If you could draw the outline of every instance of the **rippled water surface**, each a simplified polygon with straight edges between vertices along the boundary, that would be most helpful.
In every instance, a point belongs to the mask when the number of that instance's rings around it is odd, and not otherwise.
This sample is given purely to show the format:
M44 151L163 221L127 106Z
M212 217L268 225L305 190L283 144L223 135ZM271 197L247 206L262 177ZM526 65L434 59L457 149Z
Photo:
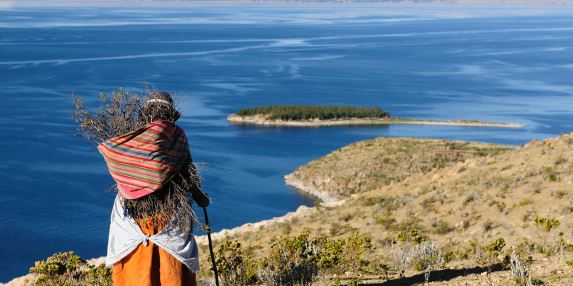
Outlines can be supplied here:
M220 7L166 8L68 8L0 10L0 146L4 153L0 165L0 216L5 230L0 239L0 282L24 274L34 261L58 251L73 250L85 258L105 256L109 215L114 195L104 191L113 185L102 159L93 146L74 137L75 126L71 119L71 93L75 92L93 106L99 92L120 88L140 90L147 86L160 88L179 95L183 100L181 125L188 134L194 159L203 164L204 188L214 198L210 211L213 228L218 230L281 215L313 201L284 185L282 177L300 165L354 141L381 136L404 136L442 138L516 144L573 131L573 17L569 9L467 7L462 9L443 6L419 7L265 7ZM395 116L441 120L464 119L526 123L523 129L508 129L430 126L351 127L314 129L237 127L228 125L225 116L243 107L264 104L335 104L380 106Z

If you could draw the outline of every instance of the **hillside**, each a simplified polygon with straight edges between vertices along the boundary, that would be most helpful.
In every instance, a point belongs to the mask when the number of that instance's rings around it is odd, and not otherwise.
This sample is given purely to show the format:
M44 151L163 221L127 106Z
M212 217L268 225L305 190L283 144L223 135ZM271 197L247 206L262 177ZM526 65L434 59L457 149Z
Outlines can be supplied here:
M357 193L371 191L394 182L399 182L412 175L426 173L436 168L443 168L471 158L495 155L513 149L513 147L490 144L455 141L405 138L379 138L371 140L356 142L300 167L294 172L284 177L288 184L332 200L340 200Z
M213 235L218 254L221 277L225 277L228 285L246 285L258 279L275 279L292 265L298 274L312 268L318 274L313 285L400 285L424 284L426 278L433 285L573 285L573 133L542 141L535 141L518 148L488 144L405 138L380 138L354 143L297 169L292 175L301 183L336 198L339 204L320 204L314 208L300 208L297 212L275 219L248 225ZM202 270L199 285L212 285L206 237L199 237ZM28 276L10 285L30 285L32 277ZM319 269L306 267L301 262L318 261ZM273 261L283 261L279 266L273 266ZM304 252L297 254L296 250L302 248Z
M307 232L314 236L323 236L331 238L346 237L357 231L372 238L372 249L366 256L371 265L387 265L389 280L381 279L383 272L365 268L362 273L348 273L364 282L375 281L389 285L393 282L416 281L424 272L398 259L415 246L403 237L420 237L437 245L444 265L435 268L446 274L461 268L457 276L449 277L454 285L512 285L512 277L508 270L496 271L486 276L483 266L494 265L505 255L510 255L512 249L531 257L530 274L534 281L542 281L548 285L570 285L573 281L573 245L573 197L572 193L573 169L573 133L556 138L533 142L515 150L500 152L502 147L487 146L486 150L497 150L494 156L465 157L440 165L426 173L413 171L421 168L420 154L428 153L430 141L411 139L377 139L358 143L348 146L297 170L296 174L305 183L347 200L340 206L324 206L286 220L245 231L237 231L226 236L226 239L236 239L256 257L269 251L268 246L279 237L296 235ZM401 148L408 148L416 152L397 153L393 168L412 173L403 178L393 173L387 173L395 179L378 180L370 175L366 185L350 197L338 183L319 183L326 181L313 179L317 175L352 186L357 185L368 163L385 153L392 153ZM492 257L487 255L500 237L508 244ZM401 278L400 269L405 269L405 278ZM464 276L463 272L476 274ZM338 171L342 178L334 176ZM464 155L473 152L459 152ZM415 280L403 280L409 277Z

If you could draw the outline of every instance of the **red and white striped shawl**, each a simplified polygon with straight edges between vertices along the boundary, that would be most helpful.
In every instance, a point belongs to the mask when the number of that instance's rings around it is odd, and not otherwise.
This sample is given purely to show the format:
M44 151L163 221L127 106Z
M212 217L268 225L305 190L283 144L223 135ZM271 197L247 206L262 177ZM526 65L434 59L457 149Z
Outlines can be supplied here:
M189 153L187 139L182 129L170 121L159 120L150 123L135 131L109 139L98 145L98 149L105 159L109 171L114 180L121 195L127 199L136 199L147 195L161 189L173 175L177 173L186 161Z

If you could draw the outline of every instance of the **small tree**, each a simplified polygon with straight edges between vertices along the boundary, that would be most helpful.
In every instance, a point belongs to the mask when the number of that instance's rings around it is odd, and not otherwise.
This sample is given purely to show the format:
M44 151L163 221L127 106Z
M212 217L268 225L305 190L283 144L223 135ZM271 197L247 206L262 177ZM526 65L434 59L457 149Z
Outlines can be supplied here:
M359 272L364 266L368 265L368 261L363 258L364 254L371 250L372 246L370 237L363 235L358 232L354 232L351 236L335 240L324 240L322 244L318 266L322 269L329 271L332 271L337 274L341 274L348 271L353 272Z
M292 238L283 238L271 245L271 250L268 257L264 258L261 263L261 267L259 270L259 276L262 281L270 285L288 285L310 285L317 275L319 268L317 264L319 256L319 248L320 240L316 239L310 239L308 233L304 233Z
M501 261L500 258L502 251L506 245L504 238L499 238L494 241L490 242L490 243L483 246L476 246L476 260L481 264L487 266L489 272L491 272L491 268L493 264L505 261L505 256Z
M42 286L64 285L75 286L112 286L111 273L111 269L105 267L103 264L96 266L91 265L72 252L65 252L63 253L57 253L48 258L44 261L37 261L34 266L30 268L30 273L37 273L35 285Z
M238 241L225 241L217 250L215 254L216 260L216 264L221 281L223 285L233 286L238 285L250 285L256 283L256 264L246 255L244 255L241 245Z
M554 218L548 218L536 216L534 221L537 226L544 229L547 232L551 232L552 229L556 228L560 225L560 221Z

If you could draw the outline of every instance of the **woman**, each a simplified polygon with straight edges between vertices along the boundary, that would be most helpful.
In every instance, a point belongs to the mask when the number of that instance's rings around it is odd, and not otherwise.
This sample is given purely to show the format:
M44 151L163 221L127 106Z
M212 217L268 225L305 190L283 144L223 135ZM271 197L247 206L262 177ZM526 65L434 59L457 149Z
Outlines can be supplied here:
M177 286L197 284L195 274L199 269L197 245L192 234L192 225L194 216L188 196L189 192L200 207L206 207L209 203L209 198L201 191L199 178L190 155L187 139L183 130L174 124L180 115L175 108L171 97L167 92L156 91L149 95L140 111L139 118L145 122L144 126L130 133L112 138L101 143L98 148L106 161L110 173L116 182L118 193L112 211L106 263L112 270L113 285L153 286L158 285Z

